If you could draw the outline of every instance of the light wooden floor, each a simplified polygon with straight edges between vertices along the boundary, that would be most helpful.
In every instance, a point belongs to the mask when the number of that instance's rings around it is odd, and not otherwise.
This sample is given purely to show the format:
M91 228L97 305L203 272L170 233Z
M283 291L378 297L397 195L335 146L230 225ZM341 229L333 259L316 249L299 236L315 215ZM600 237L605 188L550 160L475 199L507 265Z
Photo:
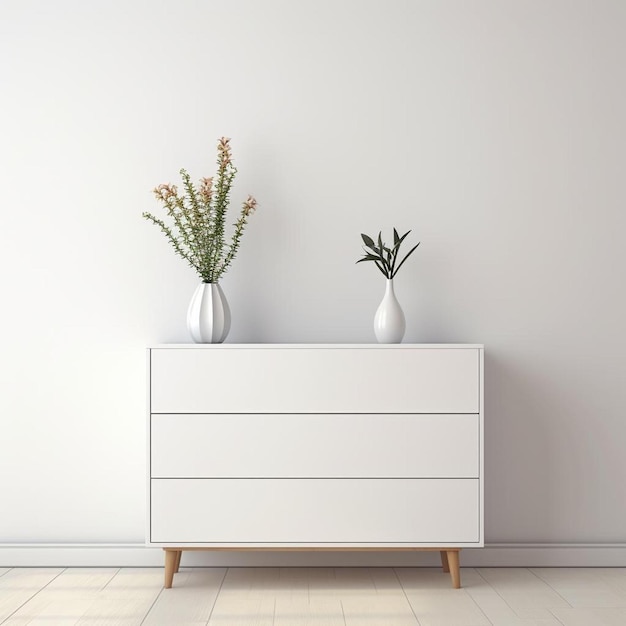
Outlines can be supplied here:
M170 590L163 589L163 569L0 568L0 624L51 626L87 625L242 626L416 626L556 626L626 626L626 568L498 568L462 569L463 590L451 590L449 576L437 568L182 568Z

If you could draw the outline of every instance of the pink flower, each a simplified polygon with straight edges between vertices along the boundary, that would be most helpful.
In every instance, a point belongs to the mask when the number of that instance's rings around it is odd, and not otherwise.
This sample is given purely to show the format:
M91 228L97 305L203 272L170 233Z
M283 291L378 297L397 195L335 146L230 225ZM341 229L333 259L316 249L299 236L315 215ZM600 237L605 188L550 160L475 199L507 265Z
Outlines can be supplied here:
M248 216L254 213L256 209L257 205L257 201L253 197L249 195L247 199L243 204L243 209L244 215Z
M201 197L208 203L211 199L212 195L212 191L213 179L212 177L208 178L202 178L200 181L200 188L199 192Z
M175 185L167 184L161 184L154 189L153 192L157 198L166 201L172 197L176 197L177 193L177 188Z

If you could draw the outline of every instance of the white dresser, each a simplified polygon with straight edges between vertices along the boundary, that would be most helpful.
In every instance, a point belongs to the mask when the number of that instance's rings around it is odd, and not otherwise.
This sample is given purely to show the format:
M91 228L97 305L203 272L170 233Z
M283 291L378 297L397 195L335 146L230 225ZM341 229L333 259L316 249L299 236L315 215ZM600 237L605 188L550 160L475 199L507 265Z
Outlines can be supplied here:
M164 547L166 556L166 587L170 587L184 549L318 549L441 550L444 569L450 569L454 586L460 586L458 567L459 548L483 546L483 348L479 345L333 345L254 344L186 345L163 345L149 349L148 496L147 545Z

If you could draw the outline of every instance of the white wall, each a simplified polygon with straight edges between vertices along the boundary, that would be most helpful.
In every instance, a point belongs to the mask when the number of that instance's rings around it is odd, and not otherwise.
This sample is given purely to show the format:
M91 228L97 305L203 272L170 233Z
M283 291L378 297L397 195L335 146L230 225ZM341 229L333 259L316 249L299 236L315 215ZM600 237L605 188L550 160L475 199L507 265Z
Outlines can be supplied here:
M397 292L408 318L407 342L484 342L486 346L486 537L488 542L625 542L626 336L624 171L626 136L626 4L620 0L488 0L142 1L4 0L0 6L1 329L0 414L0 542L142 542L144 513L144 346L160 342L187 341L184 312L197 280L140 212L160 210L150 191L158 182L177 182L180 166L198 177L214 172L215 139L230 135L239 174L234 198L237 206L249 191L260 201L234 267L223 281L234 314L230 342L372 342L372 318L383 291L382 277L371 266L357 265L360 232L411 228L422 245L397 278Z

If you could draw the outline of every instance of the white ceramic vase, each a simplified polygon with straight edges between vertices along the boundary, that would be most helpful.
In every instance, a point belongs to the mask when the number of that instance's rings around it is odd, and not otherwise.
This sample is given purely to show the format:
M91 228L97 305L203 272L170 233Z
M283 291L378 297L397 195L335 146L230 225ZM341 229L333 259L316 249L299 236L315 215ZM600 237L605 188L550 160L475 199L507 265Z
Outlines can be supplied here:
M196 289L193 295L188 309L187 322L189 333L195 343L222 343L229 333L231 320L229 306L219 283L201 283Z
M387 279L385 293L380 305L377 310L374 321L374 329L376 337L379 343L401 343L405 332L406 326L405 317L401 307L395 295L393 283L393 279Z

